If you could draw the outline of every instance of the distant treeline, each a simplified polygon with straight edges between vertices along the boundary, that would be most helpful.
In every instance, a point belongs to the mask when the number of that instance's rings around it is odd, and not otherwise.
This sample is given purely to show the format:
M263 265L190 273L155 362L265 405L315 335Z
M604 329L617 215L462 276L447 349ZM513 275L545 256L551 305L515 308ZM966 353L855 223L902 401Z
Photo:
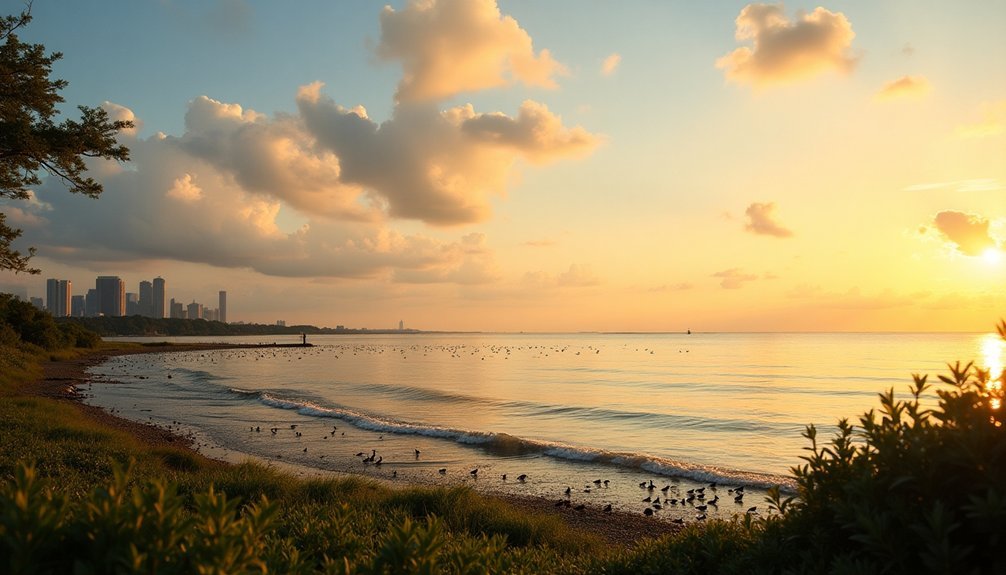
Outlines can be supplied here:
M257 335L342 334L367 333L402 333L395 330L374 330L318 327L310 325L301 325L285 326L266 324L237 324L208 321L202 319L152 318L134 315L119 317L58 318L56 322L66 322L78 324L104 337L115 336L180 336ZM408 333L416 330L403 330Z

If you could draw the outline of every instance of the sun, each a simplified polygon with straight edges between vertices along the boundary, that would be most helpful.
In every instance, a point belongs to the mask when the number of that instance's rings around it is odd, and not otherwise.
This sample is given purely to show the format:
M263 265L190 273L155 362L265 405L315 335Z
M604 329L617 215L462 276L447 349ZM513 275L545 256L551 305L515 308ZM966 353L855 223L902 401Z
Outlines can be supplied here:
M1003 251L996 247L989 247L982 253L981 257L986 264L992 266L997 265L1003 260Z

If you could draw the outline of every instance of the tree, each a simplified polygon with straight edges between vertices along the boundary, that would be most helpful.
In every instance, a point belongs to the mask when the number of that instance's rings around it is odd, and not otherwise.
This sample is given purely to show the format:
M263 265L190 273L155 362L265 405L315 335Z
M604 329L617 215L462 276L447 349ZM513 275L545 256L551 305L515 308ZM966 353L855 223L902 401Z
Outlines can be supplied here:
M46 53L44 45L21 43L15 32L31 21L30 2L21 15L0 18L0 107L0 199L30 199L29 187L41 184L41 171L61 180L71 192L96 197L103 191L102 185L86 174L85 157L129 161L129 149L115 141L117 131L134 126L131 121L111 121L104 109L79 106L80 120L66 119L57 124L57 105L64 101L59 93L68 83L62 79L50 79L52 64L63 56L58 52ZM13 241L21 235L22 230L8 227L4 213L0 213L0 270L37 274L40 270L28 267L28 262L36 251L32 247L25 256L11 247Z

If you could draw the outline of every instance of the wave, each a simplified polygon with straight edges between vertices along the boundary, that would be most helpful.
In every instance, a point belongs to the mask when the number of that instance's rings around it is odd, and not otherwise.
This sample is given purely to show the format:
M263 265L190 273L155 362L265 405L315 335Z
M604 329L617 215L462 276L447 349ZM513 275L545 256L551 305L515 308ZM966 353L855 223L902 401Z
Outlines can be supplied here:
M697 481L763 488L778 486L790 492L796 487L791 479L783 476L734 470L712 466L694 464L643 454L618 452L601 449L519 437L504 433L468 430L392 420L340 407L321 406L314 402L283 398L266 391L252 391L231 387L229 391L242 397L255 399L268 406L296 411L302 415L338 419L364 430L390 434L413 435L449 440L483 449L496 456L538 455L571 461L597 463L645 471L664 476L685 478Z

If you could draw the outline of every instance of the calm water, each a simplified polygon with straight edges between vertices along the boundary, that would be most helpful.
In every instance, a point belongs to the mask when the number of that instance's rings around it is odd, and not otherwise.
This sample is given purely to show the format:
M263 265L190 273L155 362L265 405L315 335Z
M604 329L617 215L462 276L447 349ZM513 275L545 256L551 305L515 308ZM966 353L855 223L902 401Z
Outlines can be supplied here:
M233 459L253 458L424 483L469 482L484 490L532 494L562 499L568 486L571 500L641 512L652 493L638 484L651 481L671 500L715 480L722 501L705 512L726 516L762 503L759 491L773 484L789 485L788 469L801 461L804 425L814 422L827 436L839 417L853 418L876 405L876 394L889 388L905 393L913 373L944 373L946 362L974 359L980 366L1001 371L1004 352L999 336L980 334L893 334L463 335L312 336L314 348L210 351L120 357L93 370L120 385L92 385L90 401L131 417L196 433L208 455ZM695 503L665 506L659 517L695 517ZM260 337L214 339L231 342L295 342L300 338ZM736 504L726 488L747 485L747 499ZM381 465L361 462L375 451ZM607 489L591 481L609 479Z

